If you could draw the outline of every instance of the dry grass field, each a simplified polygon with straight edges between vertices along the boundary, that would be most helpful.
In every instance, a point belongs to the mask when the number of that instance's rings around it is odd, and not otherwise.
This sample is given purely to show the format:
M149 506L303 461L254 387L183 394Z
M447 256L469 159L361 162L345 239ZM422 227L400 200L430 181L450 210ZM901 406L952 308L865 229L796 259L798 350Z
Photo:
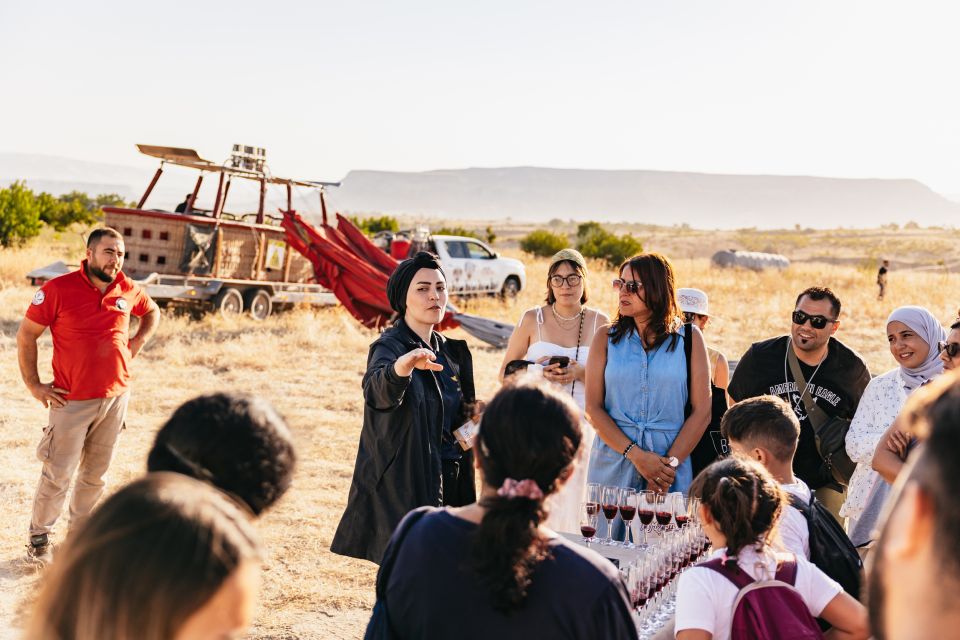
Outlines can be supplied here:
M259 617L250 635L255 638L360 638L373 600L374 565L333 555L327 550L347 496L362 414L360 386L368 344L376 337L340 309L293 311L259 322L211 317L198 321L166 314L156 336L133 365L134 380L128 423L107 483L109 492L141 474L154 432L177 405L199 393L225 389L253 392L271 400L288 419L296 438L300 461L292 491L257 524L269 550ZM844 240L818 260L808 246L784 253L800 259L784 273L712 269L705 255L732 242L737 231L723 234L677 230L643 236L646 248L677 257L678 284L707 290L716 319L707 332L708 341L735 359L754 340L786 332L796 292L811 284L831 286L845 302L839 337L862 353L875 374L894 366L885 346L884 318L900 304L924 304L945 322L953 318L960 303L960 274L948 270L955 257L956 232L924 232L927 241L952 241L925 249L914 234L899 232L837 232ZM45 237L26 248L0 251L0 467L0 498L7 513L0 536L0 637L16 637L40 577L23 559L32 496L40 468L34 453L47 413L22 386L17 366L15 332L33 291L22 277L28 270L61 259L79 259L77 236ZM541 299L547 262L526 257L529 285L511 305L491 298L457 302L466 311L511 322ZM502 353L469 338L474 351L480 396L493 394ZM608 284L614 273L596 262L589 278L591 305L613 313L616 299ZM876 301L875 260L880 247L895 259L886 301ZM47 333L41 341L42 378L49 379L50 340ZM504 253L521 257L505 231Z

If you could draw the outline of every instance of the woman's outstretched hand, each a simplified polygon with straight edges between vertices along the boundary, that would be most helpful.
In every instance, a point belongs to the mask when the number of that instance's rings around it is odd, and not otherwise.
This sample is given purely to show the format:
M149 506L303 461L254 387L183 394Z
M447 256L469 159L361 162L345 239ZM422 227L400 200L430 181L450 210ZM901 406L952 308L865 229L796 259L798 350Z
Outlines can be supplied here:
M436 356L430 349L424 348L417 348L401 356L394 364L394 369L397 374L402 377L409 377L415 369L438 371L443 371L443 366L435 362Z

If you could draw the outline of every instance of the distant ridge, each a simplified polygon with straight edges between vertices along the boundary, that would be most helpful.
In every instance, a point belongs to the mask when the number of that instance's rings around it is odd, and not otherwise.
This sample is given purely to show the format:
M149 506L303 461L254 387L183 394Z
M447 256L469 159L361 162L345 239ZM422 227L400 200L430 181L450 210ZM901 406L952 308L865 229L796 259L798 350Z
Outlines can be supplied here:
M635 170L615 171L519 167L507 168L448 170L408 173L376 171L350 171L334 196L341 209L357 212L412 213L437 217L493 219L509 216L515 220L586 219L627 221L666 225L685 223L697 228L784 227L869 227L892 222L903 223L912 220L924 225L956 224L960 217L960 204L946 199L916 180L846 179L801 176L731 175Z
M595 170L510 167L428 171L416 173L358 170L349 172L339 188L328 191L333 208L346 212L404 214L434 218L547 221L556 218L563 219L636 222L663 225L686 224L698 228L871 227L892 222L914 221L922 225L957 225L960 220L960 203L943 197L914 179L844 179L805 176L731 175L640 170ZM35 154L0 153L0 186L24 178L32 189L58 194L78 189L92 194L114 192L135 201L142 193L154 170ZM192 186L192 178L184 175L163 178L147 206L173 207ZM233 206L256 206L237 188Z

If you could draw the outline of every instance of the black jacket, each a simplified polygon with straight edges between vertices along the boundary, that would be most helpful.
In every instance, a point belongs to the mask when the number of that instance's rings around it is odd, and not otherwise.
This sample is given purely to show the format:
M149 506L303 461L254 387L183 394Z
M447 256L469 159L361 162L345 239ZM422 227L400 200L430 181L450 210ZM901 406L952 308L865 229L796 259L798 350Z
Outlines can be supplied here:
M352 482L345 511L337 528L331 547L332 552L379 563L394 528L409 511L420 506L443 506L441 448L443 409L438 383L432 371L414 370L409 378L398 377L393 366L397 359L422 344L400 319L395 326L385 331L370 347L367 369L362 382L365 403L364 418ZM441 350L459 379L464 398L464 413L475 398L472 357L465 341L448 339L434 331L434 348ZM461 461L463 480L469 487L473 487L473 455L468 451ZM454 425L462 424L469 416L455 417Z

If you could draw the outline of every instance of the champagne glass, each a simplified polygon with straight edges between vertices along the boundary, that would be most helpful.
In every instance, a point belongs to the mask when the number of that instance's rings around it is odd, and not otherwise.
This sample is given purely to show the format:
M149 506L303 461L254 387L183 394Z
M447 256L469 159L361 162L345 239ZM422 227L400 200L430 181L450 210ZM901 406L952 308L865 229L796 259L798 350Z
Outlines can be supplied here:
M624 547L634 549L635 547L632 528L632 522L636 514L637 508L637 493L635 489L631 488L622 488L620 491L618 504L620 516L624 523L626 530L624 536Z
M612 531L613 521L618 513L619 487L611 486L603 486L601 494L601 507L604 516L607 522L606 540L603 544L610 546L618 546L612 537Z
M651 490L644 490L638 493L638 517L642 526L643 534L643 539L641 545L644 549L648 547L647 537L648 529L655 517L654 492Z
M580 521L580 531L584 540L584 544L588 545L591 539L595 540L596 530L599 514L599 505L596 503L586 502L582 505Z

